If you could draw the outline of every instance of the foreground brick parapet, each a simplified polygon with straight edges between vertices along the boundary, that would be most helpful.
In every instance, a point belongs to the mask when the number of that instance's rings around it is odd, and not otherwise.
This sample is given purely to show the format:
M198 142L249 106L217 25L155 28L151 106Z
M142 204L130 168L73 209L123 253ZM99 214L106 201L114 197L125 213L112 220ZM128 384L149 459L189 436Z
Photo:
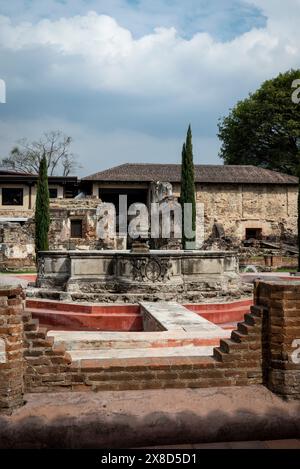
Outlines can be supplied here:
M24 383L23 376L24 372L23 351L23 328L22 315L24 307L24 299L22 289L20 288L1 287L0 290L0 412L10 413L15 409L23 404Z
M39 326L38 320L34 319L29 311L23 309L23 298L21 289L0 289L0 409L10 411L23 403L23 382L26 392L91 391L168 388L200 388L264 384L273 392L285 398L300 398L300 355L294 346L300 347L300 282L286 281L278 282L259 282L255 288L254 304L228 339L221 339L219 347L215 347L213 356L198 356L196 351L189 355L179 356L147 356L136 358L111 358L104 355L98 359L87 358L75 359L67 341L55 342L55 337L47 336L47 328ZM21 358L23 352L25 361Z
M261 282L256 285L255 292L255 301L263 311L265 332L264 336L263 365L264 377L265 383L271 391L287 398L300 398L300 281Z

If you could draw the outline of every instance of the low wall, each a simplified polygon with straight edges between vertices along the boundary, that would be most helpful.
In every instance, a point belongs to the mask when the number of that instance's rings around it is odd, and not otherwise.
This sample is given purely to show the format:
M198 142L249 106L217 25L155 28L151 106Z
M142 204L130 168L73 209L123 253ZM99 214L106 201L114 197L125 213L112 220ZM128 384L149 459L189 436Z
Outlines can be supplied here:
M44 289L60 289L69 293L73 300L83 300L108 302L117 301L124 301L133 303L143 300L150 301L161 300L184 301L196 301L203 297L209 297L235 295L240 291L241 284L238 272L238 263L236 253L232 252L196 251L183 251L175 250L151 251L145 254L138 254L127 251L108 251L89 251L85 252L71 251L49 251L39 253L39 259L38 286Z

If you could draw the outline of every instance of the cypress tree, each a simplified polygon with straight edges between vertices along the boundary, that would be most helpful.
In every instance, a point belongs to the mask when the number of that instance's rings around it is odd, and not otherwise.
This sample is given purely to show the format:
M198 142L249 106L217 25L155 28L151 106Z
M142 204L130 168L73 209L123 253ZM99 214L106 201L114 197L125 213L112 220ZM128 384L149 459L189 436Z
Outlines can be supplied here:
M39 171L39 176L37 184L36 206L35 209L35 249L37 254L38 251L49 250L48 234L50 222L49 205L49 192L48 183L47 166L47 162L44 154L40 162Z
M195 188L194 166L193 159L193 154L192 135L191 126L189 125L185 144L183 145L182 154L181 177L181 203L183 208L185 203L189 203L192 204L192 228L195 232L196 224L196 211ZM187 247L187 243L195 242L195 235L192 239L187 238L184 232L184 210L183 213L183 233L182 231L183 248L186 249Z

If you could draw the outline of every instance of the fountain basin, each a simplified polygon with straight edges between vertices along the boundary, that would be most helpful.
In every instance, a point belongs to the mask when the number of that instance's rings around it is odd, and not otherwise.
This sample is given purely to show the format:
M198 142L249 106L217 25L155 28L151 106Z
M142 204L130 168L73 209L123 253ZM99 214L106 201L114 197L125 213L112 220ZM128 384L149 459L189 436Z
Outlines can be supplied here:
M235 294L239 291L241 284L238 269L238 260L235 252L223 251L212 251L154 250L147 253L135 253L128 251L80 251L44 251L39 253L39 265L37 281L38 287L44 290L57 290L62 292L69 293L69 298L74 300L111 302L122 301L133 303L145 300L147 301L170 300L183 302L188 301L194 302L203 297L211 297Z

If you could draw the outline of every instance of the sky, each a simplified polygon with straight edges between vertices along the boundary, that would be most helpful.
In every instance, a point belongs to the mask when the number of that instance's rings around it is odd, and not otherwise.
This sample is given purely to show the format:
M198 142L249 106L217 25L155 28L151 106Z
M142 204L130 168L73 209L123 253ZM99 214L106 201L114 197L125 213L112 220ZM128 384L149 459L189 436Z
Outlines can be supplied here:
M217 120L226 115L238 100L245 98L265 80L291 68L300 68L300 0L105 0L0 0L0 79L6 80L6 104L0 104L0 158L6 157L19 139L25 137L31 140L39 138L43 132L59 129L73 138L72 149L82 165L77 175L82 176L119 164L130 162L180 163L182 146L188 125L192 124L195 164L222 164L218 155L220 144L217 135Z

